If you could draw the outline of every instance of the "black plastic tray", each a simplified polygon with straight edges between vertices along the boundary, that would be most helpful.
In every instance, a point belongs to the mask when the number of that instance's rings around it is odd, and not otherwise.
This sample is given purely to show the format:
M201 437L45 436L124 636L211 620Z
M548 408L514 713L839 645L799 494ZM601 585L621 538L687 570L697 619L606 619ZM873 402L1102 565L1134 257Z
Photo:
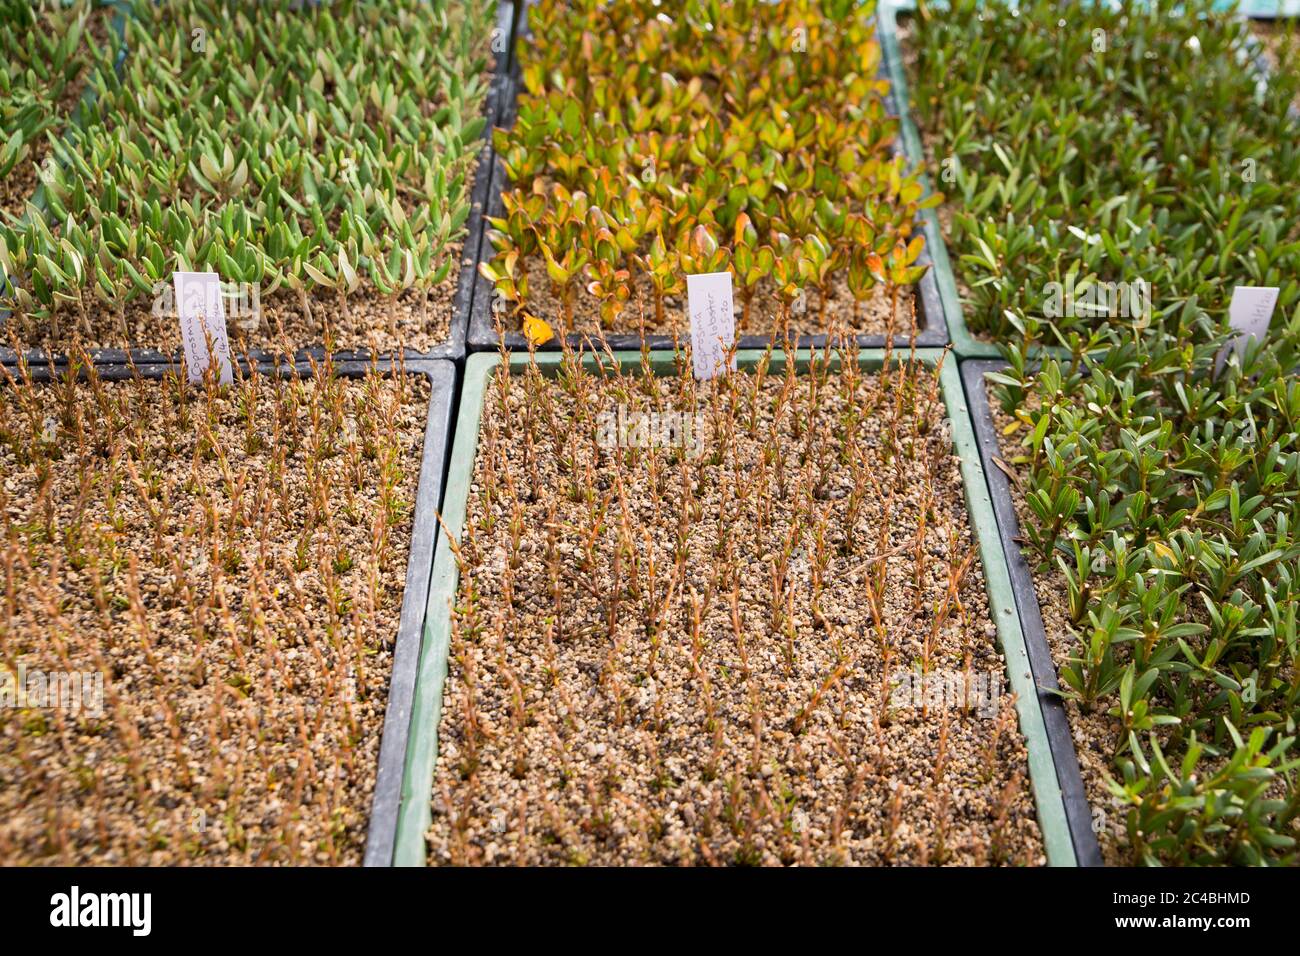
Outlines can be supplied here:
M1092 826L1092 816L1056 675L1056 671L1029 565L1018 542L1021 533L1012 500L1013 491L1008 477L997 463L1001 451L985 384L985 374L1006 370L1006 362L988 359L963 361L960 370L969 410L1009 572L1010 580L1043 716L1052 758L1065 807L1066 819L1079 866L1104 866L1100 846Z
M367 866L392 866L415 686L423 641L432 570L457 388L457 366L446 360L413 359L402 362L404 373L426 376L432 387L422 449L402 607L395 641L387 702L363 863ZM156 363L134 367L128 364L95 365L95 373L105 381L125 381L138 375L157 380L170 371L185 374L180 363ZM240 359L239 366L247 374L310 376L312 364L252 365ZM373 366L368 362L335 362L334 375L359 379ZM53 363L29 368L31 380L47 384L66 369ZM378 360L373 367L392 375L397 364L391 360ZM0 388L19 372L13 366L0 371Z
M948 344L949 336L933 265L927 244L917 262L930 267L915 287L918 325L915 341L916 347L942 347ZM476 271L474 292L469 321L468 350L474 352L499 350L501 341L492 316L493 284ZM530 36L526 15L533 0L521 0L519 20L511 37L509 80L504 95L500 123L503 128L512 128L517 114L517 97L522 85L522 74L514 46ZM570 333L565 336L570 347L577 348L590 341L615 351L640 350L644 346L652 350L679 348L672 335L654 334L643 337L635 333L601 334L589 335ZM497 218L505 216L501 193L509 185L504 166L494 158L486 215ZM737 344L740 349L764 349L775 339L767 335L740 335ZM510 350L526 351L530 345L521 331L507 330L504 336L505 347ZM797 348L826 348L828 338L826 334L799 335ZM885 336L876 334L855 335L858 346L865 348L882 348L886 346ZM908 155L901 129L892 146L894 155L906 155L913 168L921 162L921 157ZM900 110L892 89L885 99L890 115L900 117ZM894 336L894 347L910 344L908 330L900 329ZM485 234L481 245L482 261L490 261L492 249ZM545 351L559 350L561 345L558 335L538 349ZM889 79L887 65L882 55L880 77Z
M498 0L496 28L506 40L504 53L496 56L484 109L487 124L475 170L475 181L470 195L471 207L466 223L468 231L464 241L448 339L428 351L405 349L403 354L410 360L462 360L466 352L466 333L476 288L477 264L484 231L483 215L494 168L496 164L491 142L493 128L500 120L512 65L514 0ZM105 348L88 350L95 364L168 365L181 355L180 349L173 353L144 348L120 349ZM25 350L24 356L30 364L66 363L68 357L61 353L47 354L45 349ZM370 349L337 350L333 352L335 362L369 361L372 356ZM327 352L322 345L300 348L294 354L295 361L322 360ZM256 362L272 362L277 354L274 349L250 349L247 356ZM15 364L20 356L14 349L0 344L0 364Z

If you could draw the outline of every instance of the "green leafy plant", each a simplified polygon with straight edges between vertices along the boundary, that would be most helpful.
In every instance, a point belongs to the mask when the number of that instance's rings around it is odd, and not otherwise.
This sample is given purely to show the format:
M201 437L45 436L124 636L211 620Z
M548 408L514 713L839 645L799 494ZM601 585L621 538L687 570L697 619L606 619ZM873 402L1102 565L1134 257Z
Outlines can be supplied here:
M1295 263L1300 260L1300 244L1279 225L1293 220L1299 208L1292 187L1300 168L1286 107L1300 91L1300 73L1279 70L1262 89L1247 23L1207 0L1160 7L1157 12L1080 2L956 0L939 8L923 1L909 24L913 105L929 142L931 175L946 190L951 218L948 238L961 285L966 324L993 342L1062 344L1079 354L1099 345L1094 330L1111 324L1138 325L1158 319L1160 310L1131 309L1120 285L1142 281L1168 310L1192 300L1216 316L1226 308L1234 284L1281 286L1280 308L1288 313L1300 299Z
M1047 580L1074 640L1057 658L1059 680L1096 745L1111 750L1108 780L1084 769L1095 810L1118 804L1118 837L1103 827L1102 849L1113 862L1293 864L1297 858L1295 731L1300 714L1296 618L1300 597L1300 383L1300 286L1294 280L1300 249L1277 225L1295 216L1293 126L1287 110L1299 86L1294 76L1275 74L1261 88L1247 25L1204 1L1149 14L1084 3L1002 5L955 0L943 14L923 7L914 23L919 108L937 139L933 159L954 171L953 228L972 327L1002 341L1010 368L992 377L1005 416L1024 541L1040 583ZM1227 307L1234 285L1279 285L1280 300L1266 339L1228 351ZM1117 314L1105 284L1141 278L1152 290L1145 315ZM1052 282L1073 290L1078 307L1070 314L1048 315L1043 290ZM1045 339L1069 346L1070 358L1031 360L1031 346Z
M340 310L361 345L375 320L393 348L399 299L419 320L413 333L427 337L447 317L450 283L470 212L469 193L484 131L488 57L495 17L492 4L351 0L306 5L290 0L253 5L213 0L133 0L126 33L129 54L119 75L109 51L100 51L88 83L96 98L90 117L55 147L58 160L45 190L46 214L0 228L0 266L10 281L15 330L27 344L59 344L73 326L89 344L159 345L175 335L173 327L150 318L153 289L178 269L216 271L229 283L259 283L264 301L291 305L302 316L287 334L304 344L322 339L330 293L342 292ZM93 314L83 326L60 317L95 290L104 297L124 297L119 310L130 318L105 328ZM56 253L66 242L86 268L69 269ZM317 289L327 293L325 307L314 301Z
M74 115L86 76L94 61L111 53L108 27L109 14L100 4L86 0L64 3L57 0L4 0L0 5L0 185L0 213L20 215L37 177L29 174L41 167L49 152L49 136L57 136Z
M1065 614L1076 636L1074 650L1056 662L1063 687L1082 709L1107 715L1113 757L1111 790L1129 806L1124 838L1134 861L1294 863L1296 776L1291 750L1300 709L1299 669L1300 541L1296 535L1300 479L1300 309L1272 331L1266 348L1254 344L1214 373L1223 339L1203 311L1187 309L1137 334L1109 331L1110 350L1080 365L1047 358L1036 373L1017 348L1013 368L999 375L997 386L1022 447L1010 460L1020 475L1023 537L1041 576L1054 574L1064 591ZM1208 770L1169 770L1187 760Z

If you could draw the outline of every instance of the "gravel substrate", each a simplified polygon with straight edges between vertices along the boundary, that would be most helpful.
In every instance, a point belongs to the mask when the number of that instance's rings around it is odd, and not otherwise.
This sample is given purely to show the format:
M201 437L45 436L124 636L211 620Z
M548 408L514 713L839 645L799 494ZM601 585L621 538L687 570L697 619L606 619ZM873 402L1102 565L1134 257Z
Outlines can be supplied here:
M10 381L0 384L0 580L0 678L20 674L29 690L56 674L80 675L80 696L21 700L0 708L0 864L354 864L362 857L402 595L429 388L419 377L334 379L323 374L299 382L252 377L226 389L186 387L177 380L38 385Z
M224 306L231 347L237 354L256 349L293 354L300 349L325 345L332 351L370 350L373 354L392 354L403 348L426 352L449 339L460 272L460 244L452 244L447 254L453 265L450 275L439 285L424 292L409 290L396 296L385 296L367 286L343 299L333 293L316 289L304 300L294 293L279 291L258 301L258 315L253 313L252 288L246 290L244 301L230 300ZM17 315L0 316L0 343L18 350L41 348L64 354L83 348L147 348L174 354L181 349L180 323L173 305L174 289L164 282L155 300L141 297L116 314L95 307L81 311L74 305L63 304L55 320Z
M748 318L743 317L740 289L735 290L738 335L772 336L780 339L787 335L893 335L895 343L906 346L916 332L922 331L922 318L916 314L916 290L910 286L898 288L896 303L883 285L875 287L867 299L856 303L842 274L834 274L828 284L825 302L816 290L807 291L784 311L769 279L761 281L756 288ZM579 283L573 294L573 329L565 329L563 303L553 290L542 261L530 259L523 263L530 292L526 312L548 321L557 334L567 331L599 340L605 334L677 335L683 344L690 339L690 322L685 295L665 296L662 303L662 322L656 314L650 283L639 275L632 280L634 294L627 307L611 323L601 320L598 301ZM523 331L521 317L512 319L511 331Z
M580 367L569 357L557 378L497 373L489 383L464 535L458 549L461 573L438 746L428 858L435 864L1043 864L1045 858L1028 780L1026 755L996 638L935 374L921 367L889 372L752 370L698 385L689 374L643 378ZM911 693L906 673L955 675L963 688L942 698ZM670 424L690 426L684 442L667 433ZM661 416L639 430L637 414L650 410ZM976 698L988 679L1002 694Z

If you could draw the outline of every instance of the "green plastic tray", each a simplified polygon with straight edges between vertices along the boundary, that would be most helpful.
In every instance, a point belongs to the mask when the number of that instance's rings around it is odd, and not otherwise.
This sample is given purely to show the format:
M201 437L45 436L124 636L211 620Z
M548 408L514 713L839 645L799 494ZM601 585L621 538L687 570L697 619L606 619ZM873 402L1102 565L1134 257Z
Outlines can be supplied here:
M955 357L949 355L941 370L941 391L952 427L954 451L959 456L968 509L978 543L991 610L1008 671L1010 689L1016 693L1020 727L1026 741L1031 782L1049 865L1076 866L1063 804L997 526ZM447 673L450 636L450 610L458 589L458 567L447 541L440 536L435 557L410 729L394 860L396 865L425 865L425 834L431 822L431 799L444 680ZM465 522L482 411L489 378L502 357L484 353L468 356L442 511L443 534L459 541ZM675 372L673 353L652 353L649 361L655 375ZM554 373L563 361L563 354L539 353L535 359L545 375ZM859 353L859 365L868 370L882 367L885 352L873 350ZM741 369L754 366L766 352L752 350L737 352L737 363ZM614 352L614 361L639 369L641 352ZM915 353L928 366L941 360L944 351L932 349ZM771 368L778 373L789 358L784 352L773 352ZM811 352L804 350L792 354L799 369L806 369ZM529 361L528 355L509 358L512 369L522 369ZM595 356L585 357L588 364L595 364Z

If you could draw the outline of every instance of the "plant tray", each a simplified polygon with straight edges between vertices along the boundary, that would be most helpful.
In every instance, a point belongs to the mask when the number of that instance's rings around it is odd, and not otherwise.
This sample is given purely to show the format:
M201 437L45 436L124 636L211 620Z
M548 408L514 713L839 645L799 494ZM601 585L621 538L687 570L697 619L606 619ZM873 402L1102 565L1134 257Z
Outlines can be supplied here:
M491 141L493 127L499 120L508 81L510 41L514 20L514 0L497 0L497 32L506 39L504 56L498 55L484 107L487 124L475 170L474 186L470 195L471 209L466 223L467 233L462 250L457 289L453 301L453 311L447 340L425 352L407 348L403 353L410 359L462 361L466 351L466 333L476 286L477 265L483 234L483 215L495 161ZM181 356L180 350L170 354L159 350L143 348L122 349L102 348L89 350L92 359L97 365L128 364L144 365L157 364L167 365ZM24 356L29 364L66 364L67 356L61 353L47 354L45 349L25 349ZM336 350L332 353L336 362L367 361L372 357L369 349ZM299 348L294 355L296 361L322 360L327 352L323 345ZM248 358L255 363L271 362L276 356L275 350L261 348L249 350ZM0 364L16 364L19 354L10 347L0 345ZM0 319L8 316L0 310ZM120 30L123 25L114 18Z
M1030 780L1048 864L1074 866L1076 861L1041 707L1041 696L1037 694L984 471L956 366L949 359L941 373L942 398L950 419L954 453L958 456L970 524L979 549L989 601L989 613L996 628L1027 749ZM431 801L451 632L451 606L457 595L459 576L457 561L449 542L440 540L436 551L426 633L413 709L395 857L396 865L425 865L425 835L431 823ZM516 375L526 367L530 357L517 355L504 359L499 354L473 354L468 358L442 513L443 532L452 543L460 540L465 524L483 409L493 370L504 360ZM778 374L792 358L799 370L808 367L810 351L771 353L771 371ZM675 354L651 352L647 358L654 374L674 374ZM544 375L560 370L563 354L551 352L534 356ZM859 363L866 370L880 369L886 358L882 351L860 352ZM754 367L766 353L744 350L736 356L739 369ZM612 361L639 368L642 353L613 353ZM941 350L917 351L918 359L931 366L945 355ZM589 355L583 360L593 366L597 357Z
M936 280L937 265L932 258L932 238L927 228L926 245L916 263L932 265L915 287L915 300L919 324L915 343L917 347L942 347L949 343L949 332L939 284ZM501 345L492 310L493 284L483 276L475 274L476 288L469 321L468 348L470 352L497 351ZM517 114L517 98L523 83L517 55L512 53L509 85L505 93L500 124L503 129L512 127ZM494 161L486 214L497 219L505 214L500 194L509 184L502 162ZM633 332L600 336L599 345L614 351L637 350L643 346L643 337ZM891 115L905 117L905 91L893 87L885 99ZM644 345L653 350L671 350L678 346L670 334L652 334L644 337ZM894 155L905 154L912 164L919 164L924 156L900 136L893 143ZM737 338L739 349L763 349L770 343L768 335L742 335ZM512 39L512 46L531 37L527 22L528 2L524 1L518 25ZM520 330L505 332L505 347L511 350L527 351L529 342ZM883 348L886 344L884 335L862 334L854 337L861 348ZM827 335L799 335L798 348L821 348L827 345ZM570 348L581 348L587 336L571 332L566 337ZM901 330L894 335L896 348L908 345L908 334ZM558 337L537 348L546 351L560 351ZM485 240L481 248L483 262L491 258L491 244ZM886 77L887 53L882 52L881 74ZM562 323L557 319L550 324L558 329ZM933 215L931 210L925 210L923 216Z
M412 527L398 631L394 638L392 666L363 862L364 866L388 866L392 863L398 826L399 801L418 672L427 625L426 614L452 417L455 405L457 370L454 363L443 360L416 359L402 363L406 374L425 376L431 388L412 518ZM95 367L101 381L130 381L137 373L146 379L159 380L171 370L182 373L177 365L152 364L139 366L111 365ZM311 365L253 366L240 362L245 372L266 375L312 375ZM372 366L362 362L338 362L334 370L338 377L363 378ZM31 380L45 384L61 373L57 367L31 367ZM390 360L380 360L373 365L382 373L393 374L397 365ZM5 387L5 375L0 374L0 387Z

